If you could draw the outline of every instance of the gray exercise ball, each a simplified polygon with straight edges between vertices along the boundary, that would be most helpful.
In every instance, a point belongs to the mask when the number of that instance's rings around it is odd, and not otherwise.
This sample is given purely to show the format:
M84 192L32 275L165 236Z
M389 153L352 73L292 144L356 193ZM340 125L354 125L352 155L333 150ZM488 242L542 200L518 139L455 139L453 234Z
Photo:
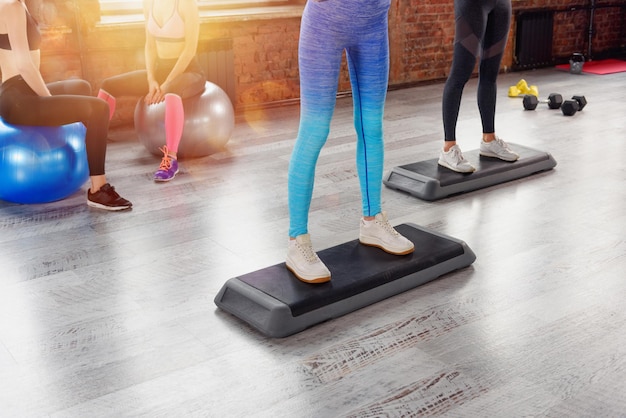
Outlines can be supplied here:
M183 100L183 104L185 116L183 132L178 151L178 158L192 157L203 157L221 151L231 137L234 127L234 110L228 95L218 86L210 82L206 82L205 89L201 94ZM166 144L165 133L165 102L152 105L146 105L142 97L137 103L134 113L134 126L140 142L144 145L149 152L158 156L163 156L159 148Z

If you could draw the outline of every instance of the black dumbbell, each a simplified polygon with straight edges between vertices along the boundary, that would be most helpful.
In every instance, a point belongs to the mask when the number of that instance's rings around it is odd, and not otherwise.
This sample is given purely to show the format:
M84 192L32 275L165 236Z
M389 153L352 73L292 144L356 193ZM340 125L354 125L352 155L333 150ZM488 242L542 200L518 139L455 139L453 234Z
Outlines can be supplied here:
M540 103L547 103L550 109L556 109L560 108L563 102L562 95L557 93L551 93L548 97L548 99L540 101L536 96L532 95L525 95L523 99L523 105L525 110L535 110L539 102Z
M581 95L573 96L571 100L567 100L563 103L561 107L562 113L566 116L570 116L574 115L577 111L581 111L586 106L587 102L586 97Z

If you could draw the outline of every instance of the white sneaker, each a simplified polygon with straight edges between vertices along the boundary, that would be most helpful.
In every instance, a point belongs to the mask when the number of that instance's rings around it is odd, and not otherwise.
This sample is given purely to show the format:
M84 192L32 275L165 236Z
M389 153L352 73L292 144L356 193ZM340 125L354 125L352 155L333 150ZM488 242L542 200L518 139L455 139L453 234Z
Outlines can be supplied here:
M484 156L498 158L505 161L516 161L520 155L509 149L508 145L500 138L496 137L494 141L488 142L481 140L480 149L480 154Z
M331 278L331 273L313 250L309 233L297 236L294 240L289 239L288 246L288 251L286 261L287 268L300 280L307 283L321 283L328 282Z
M381 212L375 216L375 220L367 221L362 218L360 224L360 234L359 239L362 244L370 246L374 246L382 249L386 252L396 255L403 255L408 254L414 251L414 244L409 240L397 232L389 223L385 212Z
M439 157L438 164L442 166L457 172L466 173L470 173L475 171L475 167L470 164L464 157L459 146L458 145L454 145L446 152L442 149Z

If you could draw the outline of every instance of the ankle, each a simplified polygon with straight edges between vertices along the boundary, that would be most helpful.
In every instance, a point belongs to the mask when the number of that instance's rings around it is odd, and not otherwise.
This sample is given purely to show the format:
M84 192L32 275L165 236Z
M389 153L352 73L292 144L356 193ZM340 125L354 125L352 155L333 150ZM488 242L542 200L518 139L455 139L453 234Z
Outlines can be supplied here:
M495 133L483 133L483 134L482 138L483 142L492 142L496 137Z
M456 145L456 141L444 141L443 151L446 152L448 152L452 147Z
M95 176L90 176L90 179L91 185L89 190L91 194L98 192L103 185L107 183L106 176L104 175L97 175Z

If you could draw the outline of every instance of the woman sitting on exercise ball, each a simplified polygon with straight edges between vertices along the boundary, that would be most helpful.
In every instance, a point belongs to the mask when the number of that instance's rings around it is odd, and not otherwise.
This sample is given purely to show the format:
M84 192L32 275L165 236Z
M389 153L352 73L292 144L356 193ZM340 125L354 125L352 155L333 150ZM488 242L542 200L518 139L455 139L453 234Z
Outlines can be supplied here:
M85 140L91 186L87 193L89 206L107 210L122 210L131 208L132 203L121 197L107 182L105 175L105 158L109 119L109 109L106 102L91 96L91 87L85 80L69 80L46 84L39 70L40 60L40 44L41 38L37 23L30 14L25 4L19 0L0 0L0 71L2 75L2 83L0 87L0 115L7 123L19 125L44 126L59 126L82 121L86 129Z
M98 96L109 103L111 118L115 110L115 97L126 96L144 97L145 103L151 105L165 101L165 129L166 143L161 149L164 155L159 168L152 177L156 181L168 181L174 178L179 169L177 158L178 147L181 139L184 125L184 112L182 100L201 93L204 89L206 80L196 55L199 33L199 21L198 8L195 0L144 0L145 30L146 34L145 53L146 68L105 79L102 84Z

